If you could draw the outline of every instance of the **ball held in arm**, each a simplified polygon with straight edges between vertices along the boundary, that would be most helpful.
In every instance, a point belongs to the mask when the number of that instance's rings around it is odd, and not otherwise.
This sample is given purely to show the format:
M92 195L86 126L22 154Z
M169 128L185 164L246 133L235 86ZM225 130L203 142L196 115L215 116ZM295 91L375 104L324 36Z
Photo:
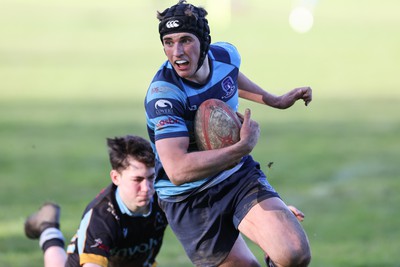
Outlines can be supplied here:
M200 105L196 113L194 122L195 132L195 137L197 145L200 150L209 150L222 148L234 144L240 140L240 134L241 122L235 111L234 111L224 102L218 99L208 99Z

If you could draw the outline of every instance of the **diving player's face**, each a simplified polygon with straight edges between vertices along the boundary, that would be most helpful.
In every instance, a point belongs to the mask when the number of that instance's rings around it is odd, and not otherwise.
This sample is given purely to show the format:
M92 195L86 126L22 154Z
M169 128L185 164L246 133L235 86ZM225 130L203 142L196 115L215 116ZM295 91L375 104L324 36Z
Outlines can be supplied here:
M200 43L198 39L194 34L182 32L183 33L176 33L168 34L163 37L163 43L164 51L169 61L179 76L188 80L193 80L196 73L200 56Z
M155 191L154 192L155 171L153 167L148 167L144 164L131 158L127 161L129 162L129 166L125 169L119 172L115 170L111 170L111 176L112 180L119 188L119 193L122 200L127 207L130 211L139 213L142 212L146 212L146 211Z

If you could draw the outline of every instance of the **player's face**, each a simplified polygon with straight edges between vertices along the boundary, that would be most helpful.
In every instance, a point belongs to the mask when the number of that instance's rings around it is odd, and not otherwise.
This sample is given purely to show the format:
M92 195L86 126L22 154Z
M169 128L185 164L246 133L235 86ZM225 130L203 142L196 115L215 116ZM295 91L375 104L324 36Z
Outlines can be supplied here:
M169 61L179 76L188 80L196 80L195 75L197 70L200 53L200 43L198 39L194 34L188 33L182 32L184 33L176 33L168 34L163 37L163 45L165 53Z
M111 170L111 176L113 181L119 188L119 192L122 200L129 210L133 212L141 213L142 212L146 213L150 201L154 194L154 190L155 172L154 168L148 167L144 164L140 162L133 159L128 159L129 167L119 172L115 170Z

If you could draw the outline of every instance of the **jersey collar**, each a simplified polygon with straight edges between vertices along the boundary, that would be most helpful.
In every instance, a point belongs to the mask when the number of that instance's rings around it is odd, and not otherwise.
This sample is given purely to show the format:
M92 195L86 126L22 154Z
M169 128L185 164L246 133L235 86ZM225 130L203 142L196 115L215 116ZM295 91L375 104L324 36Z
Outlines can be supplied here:
M151 200L149 206L149 212L145 214L139 213L135 213L129 210L122 200L119 193L119 189L118 186L115 192L115 197L119 208L122 214L127 214L128 216L135 217L147 217L151 214L152 210L153 197Z

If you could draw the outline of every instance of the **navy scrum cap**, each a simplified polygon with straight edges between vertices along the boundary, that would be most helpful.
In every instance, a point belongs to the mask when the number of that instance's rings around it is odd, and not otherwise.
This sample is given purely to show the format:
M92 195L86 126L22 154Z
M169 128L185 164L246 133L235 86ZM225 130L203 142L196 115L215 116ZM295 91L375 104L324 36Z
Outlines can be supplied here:
M198 64L198 69L201 67L208 52L211 41L210 31L206 17L207 13L205 9L201 7L197 7L191 4L186 3L186 0L180 0L178 3L166 9L162 12L158 12L157 17L159 21L159 32L161 41L162 43L163 36L168 34L182 32L186 32L194 34L198 38L200 42L200 56Z

